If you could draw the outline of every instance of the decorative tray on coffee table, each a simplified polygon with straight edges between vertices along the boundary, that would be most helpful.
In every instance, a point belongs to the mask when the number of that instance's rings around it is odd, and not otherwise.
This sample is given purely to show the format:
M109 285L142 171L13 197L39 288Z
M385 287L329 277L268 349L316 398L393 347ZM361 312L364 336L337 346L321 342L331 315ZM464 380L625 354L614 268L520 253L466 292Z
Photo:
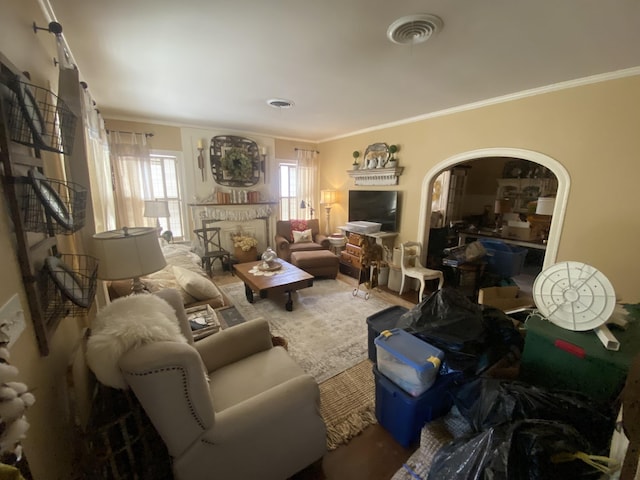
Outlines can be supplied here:
M263 271L274 271L278 270L282 268L282 264L276 261L271 261L273 262L263 262L258 265L258 270Z

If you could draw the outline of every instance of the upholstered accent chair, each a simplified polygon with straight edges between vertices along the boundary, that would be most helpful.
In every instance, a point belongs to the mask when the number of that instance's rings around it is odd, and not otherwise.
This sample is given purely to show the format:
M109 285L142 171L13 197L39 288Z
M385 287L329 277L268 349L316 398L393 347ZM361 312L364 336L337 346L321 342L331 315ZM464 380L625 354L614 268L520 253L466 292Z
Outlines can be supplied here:
M169 301L176 311L182 332L188 343L166 341L152 342L131 349L121 356L118 364L126 382L136 395L154 426L164 441L173 460L173 472L176 480L244 479L285 479L323 457L326 449L326 428L319 411L319 388L315 380L301 369L282 347L273 347L268 324L265 320L250 321L221 331L194 343L181 300L175 291L165 290L156 294Z
M288 262L291 260L291 253L298 251L329 250L330 246L329 238L325 235L320 233L319 220L317 219L302 220L277 221L275 238L276 250L278 257Z

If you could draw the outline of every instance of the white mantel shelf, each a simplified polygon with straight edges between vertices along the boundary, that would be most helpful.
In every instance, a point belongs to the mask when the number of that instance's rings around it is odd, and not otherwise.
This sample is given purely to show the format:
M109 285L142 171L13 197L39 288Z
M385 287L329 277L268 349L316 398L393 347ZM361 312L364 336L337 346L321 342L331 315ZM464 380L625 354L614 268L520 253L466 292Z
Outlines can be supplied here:
M395 167L393 168L385 168L367 169L351 170L347 171L350 177L354 178L355 185L398 185L398 178L402 173L405 167Z

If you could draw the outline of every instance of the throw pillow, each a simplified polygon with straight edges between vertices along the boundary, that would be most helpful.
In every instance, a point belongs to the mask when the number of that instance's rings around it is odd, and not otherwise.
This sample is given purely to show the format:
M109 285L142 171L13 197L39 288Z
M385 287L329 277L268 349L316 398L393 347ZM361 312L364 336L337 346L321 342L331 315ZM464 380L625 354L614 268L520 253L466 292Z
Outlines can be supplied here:
M118 366L118 362L121 356L132 348L158 341L173 341L187 344L186 338L182 335L175 312L169 303L160 297L150 294L139 294L116 299L97 313L91 324L91 335L87 342L87 363L101 383L115 388L126 389L127 385Z
M291 241L295 241L293 232L296 231L301 232L307 230L308 226L306 220L292 220L290 221L291 231L291 235L290 239Z
M297 231L292 231L294 238L294 243L305 243L312 242L312 232L311 228L301 232Z
M199 274L178 266L173 266L174 275L175 275L177 283L190 295L199 300L207 300L219 297L221 293L217 288L210 280Z

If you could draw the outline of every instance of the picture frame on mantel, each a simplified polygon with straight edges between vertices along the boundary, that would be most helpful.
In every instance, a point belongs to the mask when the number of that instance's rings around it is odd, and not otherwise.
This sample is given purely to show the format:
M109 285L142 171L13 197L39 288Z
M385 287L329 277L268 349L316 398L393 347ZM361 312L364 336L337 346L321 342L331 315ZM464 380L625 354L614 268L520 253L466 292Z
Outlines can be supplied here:
M255 185L259 182L262 168L259 149L255 141L244 137L227 135L229 136L216 136L211 139L210 148L210 160L212 173L214 181L220 185L235 187L249 187Z

